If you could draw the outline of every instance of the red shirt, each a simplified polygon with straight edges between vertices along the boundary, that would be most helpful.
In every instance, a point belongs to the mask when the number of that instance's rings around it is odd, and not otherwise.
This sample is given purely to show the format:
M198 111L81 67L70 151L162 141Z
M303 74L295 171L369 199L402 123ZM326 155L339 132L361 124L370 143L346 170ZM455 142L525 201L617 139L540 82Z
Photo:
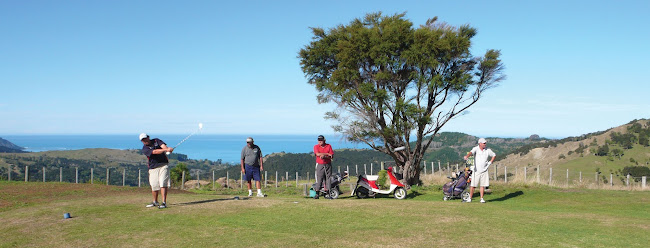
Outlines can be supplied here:
M334 153L330 144L326 144L323 146L318 145L320 144L316 144L314 147L314 153L327 153L331 155L335 154ZM331 158L328 158L322 159L318 156L316 156L316 162L319 164L330 164L331 162Z

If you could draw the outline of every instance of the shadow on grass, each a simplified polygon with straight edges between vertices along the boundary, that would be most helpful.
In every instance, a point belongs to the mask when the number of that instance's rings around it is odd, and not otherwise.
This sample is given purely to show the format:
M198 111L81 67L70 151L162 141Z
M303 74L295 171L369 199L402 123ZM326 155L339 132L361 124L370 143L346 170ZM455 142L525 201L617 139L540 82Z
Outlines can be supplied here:
M503 201L516 197L520 196L524 194L522 191L515 191L517 192L510 193L502 197L495 199L489 200L489 202L494 202Z
M173 204L169 204L172 205L176 206L193 205L207 203L222 201L235 200L248 200L251 198L249 197L235 197L231 198L226 198L214 199L198 201L181 203Z

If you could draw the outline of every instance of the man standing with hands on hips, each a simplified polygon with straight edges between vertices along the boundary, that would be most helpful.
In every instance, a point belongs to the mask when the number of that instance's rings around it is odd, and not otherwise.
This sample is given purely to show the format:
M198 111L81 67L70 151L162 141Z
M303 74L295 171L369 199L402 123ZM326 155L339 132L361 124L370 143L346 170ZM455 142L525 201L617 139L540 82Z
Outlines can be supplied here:
M313 189L318 193L314 196L314 200L319 198L319 192L322 186L325 192L328 192L324 195L329 196L328 191L331 185L331 179L330 181L332 167L331 162L334 153L332 148L330 144L327 144L323 135L318 135L318 144L314 146L314 153L316 157L316 174L317 178L316 185L317 189ZM326 185L321 185L324 183Z
M252 190L251 179L254 179L256 182L257 193L257 197L265 197L261 190L261 170L263 170L263 160L261 150L259 146L255 145L252 137L249 137L246 139L247 145L243 147L241 154L241 169L244 174L247 181L248 190L249 192L248 197L252 196Z
M464 160L467 160L470 155L474 155L474 169L471 184L470 192L470 196L467 202L470 202L476 187L480 186L480 202L485 204L485 200L483 199L485 187L489 187L489 176L488 169L494 160L496 155L492 150L487 148L486 141L484 138L480 138L478 142L478 146L474 147L468 154L464 156ZM490 161L488 161L488 157L492 157Z
M140 133L139 138L143 144L142 153L148 158L149 180L152 190L153 202L145 207L151 207L166 208L166 202L168 187L170 187L170 179L168 165L169 162L165 152L171 152L175 149L169 147L161 140L157 138L151 139L149 137L146 133ZM162 199L162 203L158 204L158 194L161 190Z

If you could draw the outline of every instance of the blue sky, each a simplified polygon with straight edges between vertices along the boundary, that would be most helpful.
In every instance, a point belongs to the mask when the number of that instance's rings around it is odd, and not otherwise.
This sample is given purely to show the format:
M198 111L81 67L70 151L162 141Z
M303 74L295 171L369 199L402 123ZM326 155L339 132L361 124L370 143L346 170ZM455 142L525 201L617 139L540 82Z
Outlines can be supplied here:
M481 55L488 49L501 49L508 79L490 91L469 112L447 124L442 131L457 131L479 136L526 137L532 134L558 138L598 131L624 124L634 119L650 118L650 83L647 78L650 37L650 1L80 1L0 1L0 45L2 52L0 59L0 134L136 134L145 131L151 133L187 133L196 129L199 122L204 123L204 133L237 134L327 134L334 133L322 115L334 106L317 104L315 87L308 85L299 65L297 52L311 41L310 27L331 28L379 10L386 14L403 13L417 26L434 16L453 25L469 24L479 30L472 47L474 55Z

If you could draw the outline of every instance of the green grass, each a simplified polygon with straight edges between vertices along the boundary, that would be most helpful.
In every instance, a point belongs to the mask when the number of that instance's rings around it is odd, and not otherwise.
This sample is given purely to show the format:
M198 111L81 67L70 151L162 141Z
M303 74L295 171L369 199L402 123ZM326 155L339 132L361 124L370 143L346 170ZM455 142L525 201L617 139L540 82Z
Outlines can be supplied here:
M267 198L244 198L245 191L228 191L192 193L170 192L168 209L148 209L144 207L151 197L146 188L45 183L0 182L0 202L12 201L0 209L0 247L42 247L46 246L105 247L203 246L210 247L352 247L356 246L423 247L647 247L650 224L650 192L552 188L538 185L496 184L491 187L493 192L485 197L488 203L462 203L458 200L443 202L440 187L413 187L407 200L397 200L389 196L361 200L349 197L349 189L345 187L341 200L315 200L301 197L302 188L266 188ZM70 212L73 218L65 220L62 215ZM238 194L242 200L234 200L232 193ZM48 192L54 196L43 197Z

